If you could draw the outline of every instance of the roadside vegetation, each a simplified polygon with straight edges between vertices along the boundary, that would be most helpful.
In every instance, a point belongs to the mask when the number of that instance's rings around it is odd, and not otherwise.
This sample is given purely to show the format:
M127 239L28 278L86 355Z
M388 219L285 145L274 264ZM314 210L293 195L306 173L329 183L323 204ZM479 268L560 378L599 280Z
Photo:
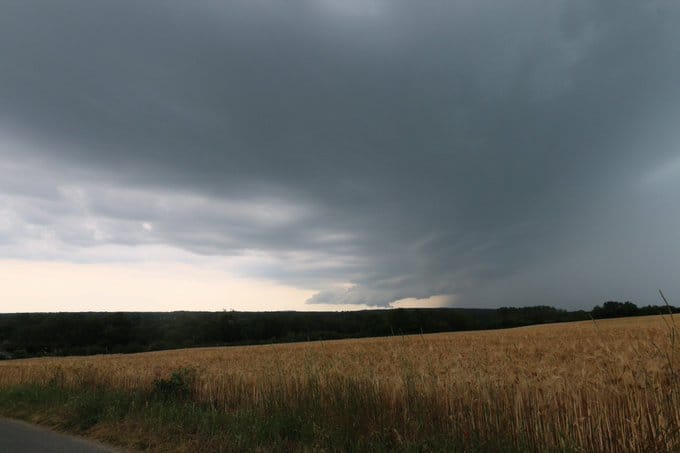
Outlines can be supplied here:
M0 413L39 422L132 449L154 451L538 451L671 451L680 449L679 349L673 317L652 316L601 320L503 330L300 343L166 351L137 354L14 360L0 362Z

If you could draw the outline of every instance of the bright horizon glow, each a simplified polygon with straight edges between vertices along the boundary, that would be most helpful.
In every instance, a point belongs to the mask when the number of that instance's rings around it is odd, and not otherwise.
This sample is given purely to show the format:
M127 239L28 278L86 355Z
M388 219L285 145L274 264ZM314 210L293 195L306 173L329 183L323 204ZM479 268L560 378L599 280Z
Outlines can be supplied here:
M217 311L226 310L249 311L270 311L293 310L301 311L354 310L372 307L354 306L317 305L305 303L316 291L297 288L263 280L235 276L224 270L213 270L193 264L152 264L148 263L104 264L82 264L54 261L0 260L0 284L2 288L2 302L0 309L1 313L24 312L134 311Z
M230 311L349 311L391 308L433 308L449 306L456 299L452 296L439 295L424 299L408 298L395 301L388 307L371 306L364 304L315 304L305 302L318 291L292 287L261 279L238 277L225 270L209 269L201 265L182 263L117 263L109 264L75 263L58 261L0 260L0 284L2 288L2 301L0 313L51 312L115 312Z

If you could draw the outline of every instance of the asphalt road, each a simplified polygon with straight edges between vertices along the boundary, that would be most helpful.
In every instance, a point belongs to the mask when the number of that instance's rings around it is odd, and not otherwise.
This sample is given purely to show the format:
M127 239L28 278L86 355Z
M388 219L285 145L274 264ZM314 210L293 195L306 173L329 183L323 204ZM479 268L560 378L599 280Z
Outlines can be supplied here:
M0 453L7 453L120 453L121 451L92 441L55 432L45 428L23 422L0 417Z

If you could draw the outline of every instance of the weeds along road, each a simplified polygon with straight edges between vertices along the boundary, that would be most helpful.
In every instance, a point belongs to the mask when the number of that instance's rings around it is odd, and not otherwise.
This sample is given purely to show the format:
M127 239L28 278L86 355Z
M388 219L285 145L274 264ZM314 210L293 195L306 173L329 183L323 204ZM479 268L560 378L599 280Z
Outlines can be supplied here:
M0 452L15 453L119 453L123 451L83 439L54 432L44 428L23 422L0 417Z

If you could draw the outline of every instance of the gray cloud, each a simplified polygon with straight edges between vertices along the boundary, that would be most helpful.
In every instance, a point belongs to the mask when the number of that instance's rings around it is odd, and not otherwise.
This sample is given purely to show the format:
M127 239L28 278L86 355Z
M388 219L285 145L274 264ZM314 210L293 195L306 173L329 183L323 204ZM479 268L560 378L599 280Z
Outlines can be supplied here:
M274 258L243 271L321 290L314 302L386 304L401 298L455 293L459 304L473 306L549 303L566 307L588 307L608 296L653 301L656 285L680 293L671 272L680 262L677 228L680 217L671 211L680 171L674 165L680 141L675 125L680 108L680 9L675 2L529 1L503 3L374 1L214 2L61 0L4 3L0 9L0 130L21 144L2 146L2 209L12 226L0 226L5 243L20 244L39 234L83 248L103 243L134 245L165 244L202 254L233 255L253 250ZM333 281L357 285L349 291L331 288ZM16 166L33 175L17 178Z

